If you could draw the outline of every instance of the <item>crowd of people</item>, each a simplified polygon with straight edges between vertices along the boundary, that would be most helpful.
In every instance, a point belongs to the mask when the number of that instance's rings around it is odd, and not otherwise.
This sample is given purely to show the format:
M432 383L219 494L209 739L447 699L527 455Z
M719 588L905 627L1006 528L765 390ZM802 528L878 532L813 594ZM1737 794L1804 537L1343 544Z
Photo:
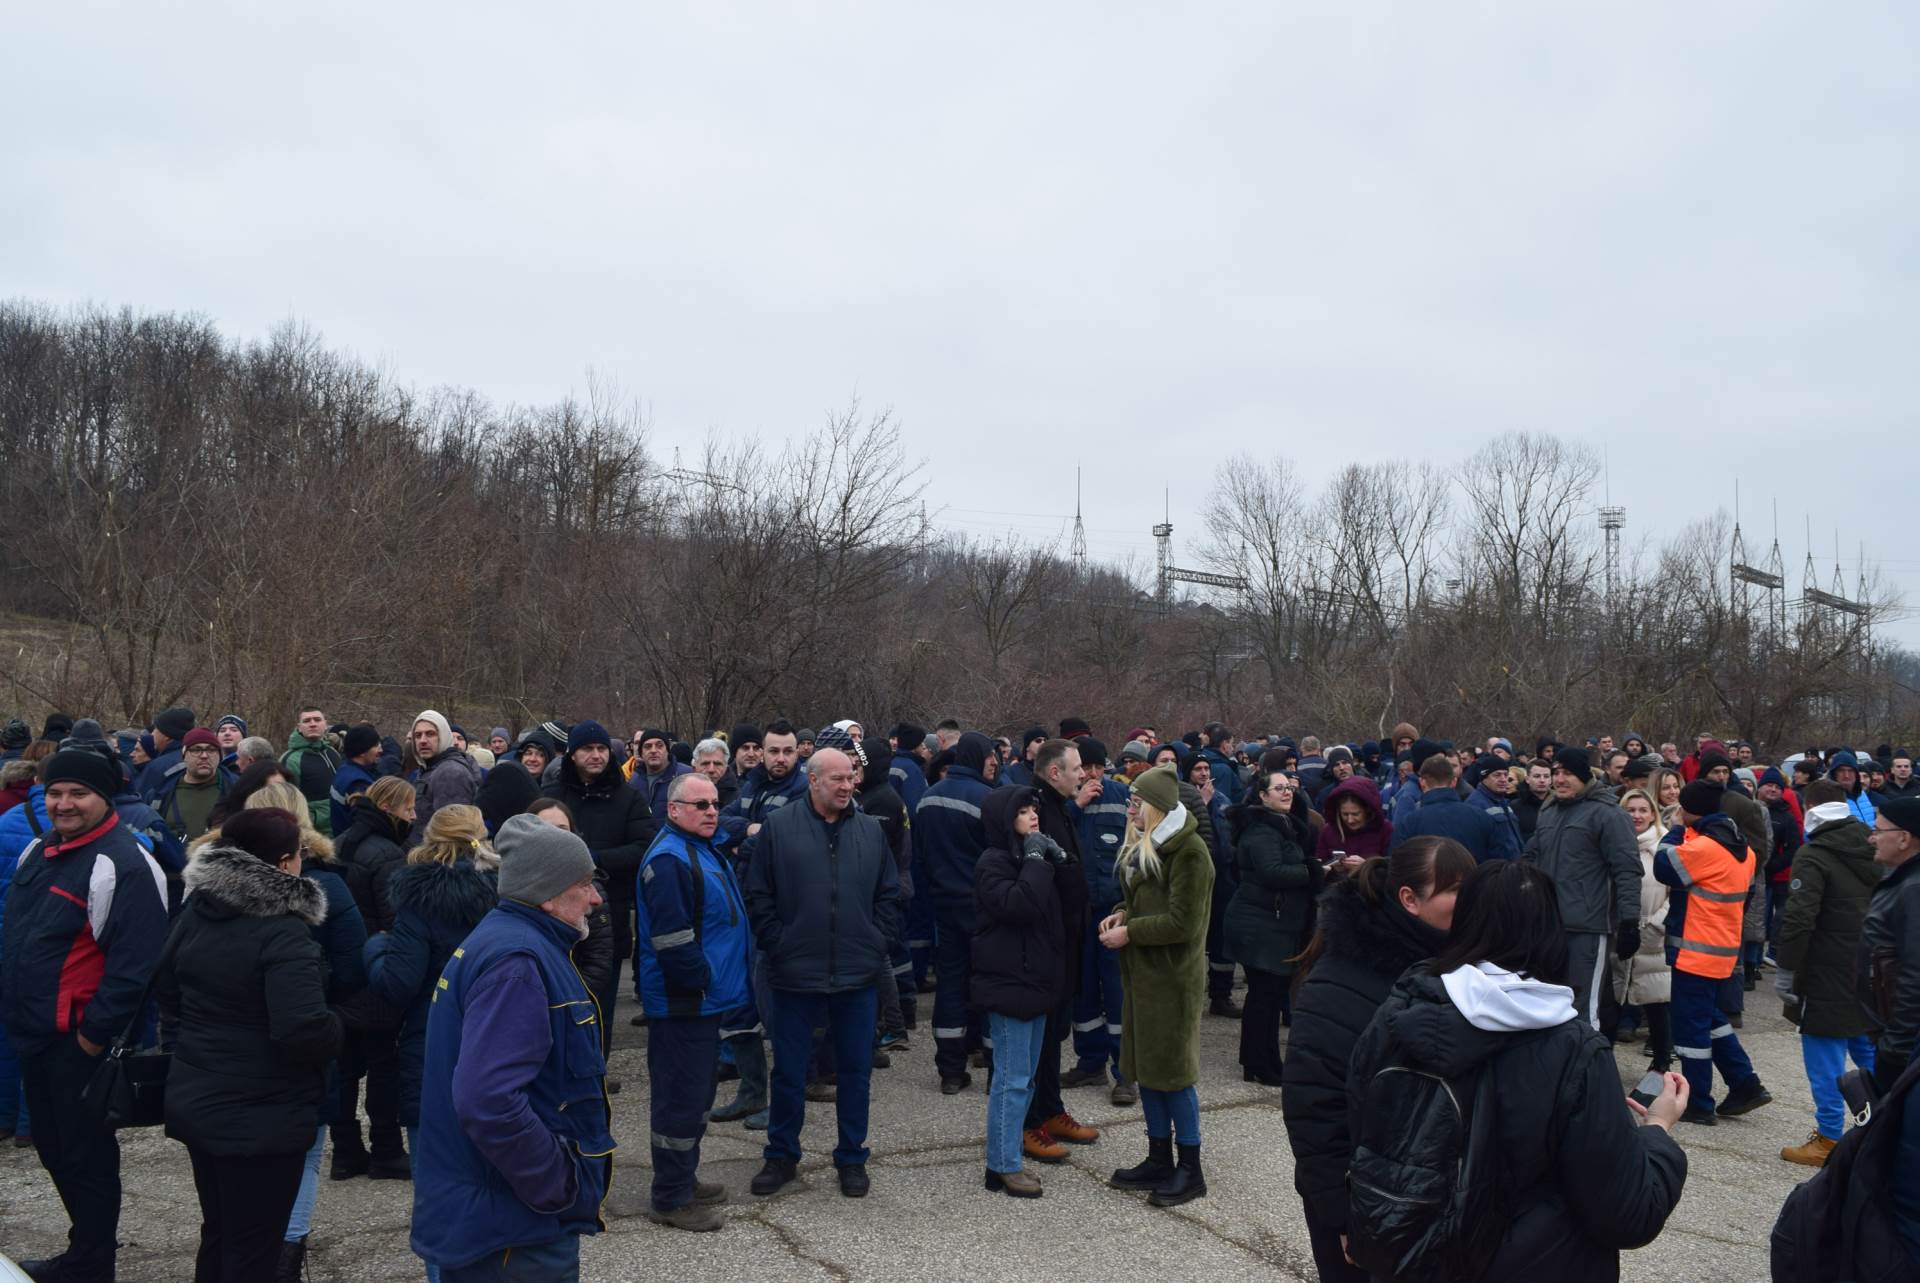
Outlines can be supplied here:
M1112 750L1081 719L1001 737L960 726L743 724L690 742L656 727L617 737L592 718L475 735L428 709L396 736L304 708L280 750L233 713L205 726L185 707L121 732L60 715L0 730L0 1133L34 1147L72 1222L66 1251L21 1267L42 1283L113 1279L120 1217L119 1147L93 1086L110 1048L170 1051L164 1130L186 1148L203 1213L196 1281L300 1278L321 1178L413 1181L412 1244L430 1280L578 1277L578 1237L601 1230L620 1081L606 1072L619 1009L646 1030L652 1219L686 1231L718 1231L727 1190L699 1178L707 1129L732 1123L766 1134L752 1195L769 1196L796 1179L807 1104L833 1105L838 1191L866 1196L871 1075L911 1044L928 993L937 1091L959 1096L983 1074L984 1190L1038 1199L1042 1168L1101 1138L1070 1109L1068 1093L1091 1088L1143 1115L1146 1150L1109 1180L1166 1208L1207 1196L1199 1085L1203 1022L1237 1019L1243 1078L1276 1089L1319 1278L1617 1278L1619 1251L1652 1241L1680 1198L1688 1166L1675 1129L1713 1126L1775 1103L1739 1042L1745 1007L1768 983L1797 1027L1815 1109L1809 1139L1780 1158L1821 1168L1847 1130L1842 1080L1849 1059L1885 1099L1904 1088L1920 1028L1920 791L1907 747L1812 749L1770 762L1742 741L1651 742L1638 734L1451 743L1402 723L1382 742L1132 727ZM1905 1251L1920 1255L1920 1109L1906 1110L1888 1202ZM1646 1077L1623 1082L1612 1044L1645 1043Z

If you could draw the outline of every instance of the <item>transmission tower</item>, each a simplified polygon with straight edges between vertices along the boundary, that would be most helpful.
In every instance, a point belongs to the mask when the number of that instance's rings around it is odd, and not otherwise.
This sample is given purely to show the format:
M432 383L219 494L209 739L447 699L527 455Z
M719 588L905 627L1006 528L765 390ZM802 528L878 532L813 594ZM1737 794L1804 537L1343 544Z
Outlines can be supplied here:
M1620 545L1620 533L1625 523L1625 507L1608 505L1599 508L1599 524L1604 536L1604 571L1606 600L1610 611L1616 606L1619 583Z
M1752 630L1749 586L1763 588L1767 595L1767 630L1776 645L1779 633L1784 631L1784 579L1776 533L1768 564L1764 569L1751 564L1745 547L1739 517L1740 506L1739 487L1736 480L1735 516L1730 563L1730 583L1735 613L1742 629Z
M1244 596L1250 592L1250 583L1245 577L1186 569L1174 566L1171 545L1172 524L1164 517L1170 514L1170 505L1163 514L1163 521L1152 528L1156 543L1156 600L1161 614L1170 613L1173 582L1182 582L1230 589ZM1168 497L1163 493L1163 506L1169 503Z
M1086 538L1081 512L1081 470L1076 467L1076 507L1070 552L1075 579L1085 580L1088 556Z

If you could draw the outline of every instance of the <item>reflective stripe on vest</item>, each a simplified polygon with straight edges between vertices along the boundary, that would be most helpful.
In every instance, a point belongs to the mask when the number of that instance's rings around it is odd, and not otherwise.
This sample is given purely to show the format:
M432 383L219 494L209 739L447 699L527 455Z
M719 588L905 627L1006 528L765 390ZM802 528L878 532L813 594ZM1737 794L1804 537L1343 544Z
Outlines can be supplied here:
M1686 903L1681 936L1668 935L1668 944L1676 950L1674 966L1685 973L1721 980L1731 975L1741 954L1744 909L1753 873L1750 850L1745 860L1738 859L1714 838L1688 827L1679 846L1665 846L1670 864L1685 885Z

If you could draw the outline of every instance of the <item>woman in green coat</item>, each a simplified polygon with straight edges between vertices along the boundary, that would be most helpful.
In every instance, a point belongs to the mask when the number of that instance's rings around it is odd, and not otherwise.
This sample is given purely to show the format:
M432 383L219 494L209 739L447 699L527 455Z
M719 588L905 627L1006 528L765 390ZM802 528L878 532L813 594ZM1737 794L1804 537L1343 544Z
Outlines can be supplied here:
M1171 1207L1206 1194L1199 1158L1198 1041L1206 988L1205 946L1214 873L1211 855L1194 818L1180 802L1179 781L1170 767L1161 766L1143 773L1131 786L1126 837L1115 866L1123 907L1100 923L1100 944L1120 953L1124 997L1120 1067L1123 1077L1138 1084L1149 1137L1149 1156L1142 1164L1115 1172L1110 1182L1115 1188L1152 1190L1151 1203Z
M1245 1080L1280 1087L1282 1064L1278 1035L1285 1015L1288 978L1312 931L1315 899L1322 879L1319 861L1308 856L1302 828L1290 813L1297 786L1285 773L1258 771L1245 801L1231 812L1234 857L1240 880L1224 916L1227 953L1246 969L1249 989L1241 1029L1240 1060Z

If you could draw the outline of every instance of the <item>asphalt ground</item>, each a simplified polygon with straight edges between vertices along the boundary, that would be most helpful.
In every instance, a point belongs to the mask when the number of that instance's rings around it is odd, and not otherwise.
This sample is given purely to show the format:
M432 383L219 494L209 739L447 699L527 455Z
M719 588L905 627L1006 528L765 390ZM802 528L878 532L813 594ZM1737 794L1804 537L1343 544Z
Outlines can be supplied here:
M731 1196L720 1233L692 1234L655 1225L644 1217L649 1176L644 1031L629 1027L623 1003L611 1066L625 1088L614 1100L614 1130L620 1145L606 1233L583 1240L583 1277L592 1280L842 1280L1112 1283L1116 1278L1315 1279L1276 1090L1243 1083L1236 1062L1238 1021L1208 1017L1203 1026L1203 1151L1209 1196L1167 1211L1105 1185L1107 1174L1144 1156L1140 1109L1112 1107L1103 1089L1069 1090L1069 1108L1105 1133L1057 1166L1033 1166L1046 1190L1040 1200L1019 1201L983 1190L984 1074L967 1093L940 1095L926 1021L890 1069L875 1071L870 1134L872 1193L860 1202L841 1197L831 1165L833 1106L809 1104L801 1180L769 1199L754 1199L746 1187L760 1163L760 1138L737 1123L711 1126L703 1148L702 1176L725 1184ZM1747 1283L1767 1277L1767 1237L1784 1197L1812 1171L1780 1160L1778 1151L1807 1137L1813 1112L1795 1031L1779 1015L1769 973L1750 1003L1742 1037L1776 1103L1711 1129L1679 1128L1690 1166L1684 1196L1659 1240L1623 1258L1622 1277L1647 1283ZM189 1280L198 1230L197 1202L184 1149L154 1129L124 1134L121 1280ZM407 1246L412 1187L407 1182L326 1181L324 1171L308 1259L309 1279L342 1283L419 1277L419 1263ZM33 1151L0 1146L0 1250L15 1259L52 1253L64 1246L67 1218ZM1617 1048L1624 1092L1646 1068L1641 1048Z

